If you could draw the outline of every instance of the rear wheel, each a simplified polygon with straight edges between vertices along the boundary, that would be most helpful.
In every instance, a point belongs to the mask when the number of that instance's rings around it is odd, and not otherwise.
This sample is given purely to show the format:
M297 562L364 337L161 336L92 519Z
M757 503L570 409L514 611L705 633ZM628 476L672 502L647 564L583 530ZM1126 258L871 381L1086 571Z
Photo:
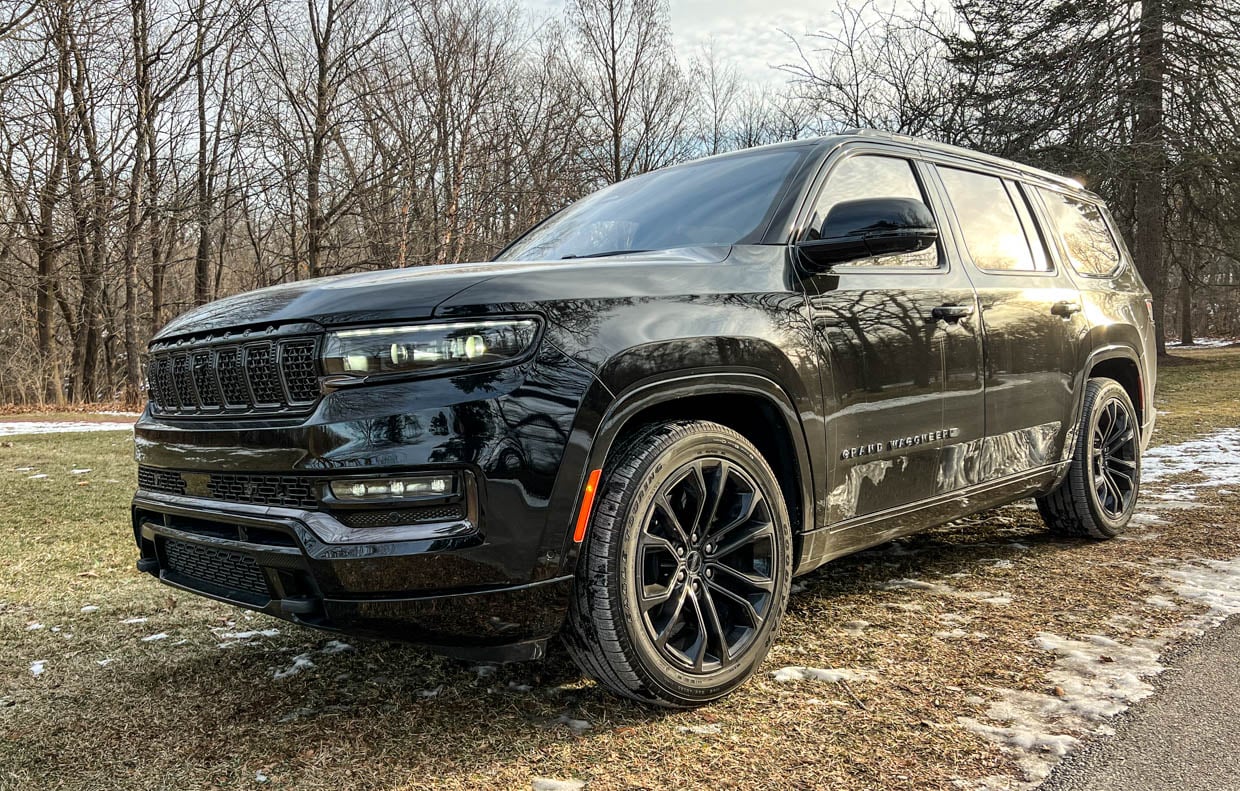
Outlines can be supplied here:
M700 705L725 695L752 675L772 645L788 598L792 565L790 523L778 483L767 462L747 439L722 425L701 421L681 421L648 426L630 435L609 461L588 531L565 638L571 654L586 673L621 695L664 706L681 707Z
M1064 535L1105 539L1116 537L1126 528L1136 507L1140 481L1140 428L1135 409L1126 391L1118 382L1104 377L1088 380L1083 411L1069 473L1055 490L1037 499L1038 508L1045 522L1053 532Z

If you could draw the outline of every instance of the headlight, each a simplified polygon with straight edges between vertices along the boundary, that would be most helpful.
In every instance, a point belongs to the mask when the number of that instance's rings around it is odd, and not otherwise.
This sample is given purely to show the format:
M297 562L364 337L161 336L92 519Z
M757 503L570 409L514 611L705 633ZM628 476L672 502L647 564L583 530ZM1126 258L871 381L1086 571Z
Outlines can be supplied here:
M530 349L537 335L538 323L535 319L511 319L352 329L327 334L322 353L327 374L361 376L416 373L478 364L501 363L519 358Z

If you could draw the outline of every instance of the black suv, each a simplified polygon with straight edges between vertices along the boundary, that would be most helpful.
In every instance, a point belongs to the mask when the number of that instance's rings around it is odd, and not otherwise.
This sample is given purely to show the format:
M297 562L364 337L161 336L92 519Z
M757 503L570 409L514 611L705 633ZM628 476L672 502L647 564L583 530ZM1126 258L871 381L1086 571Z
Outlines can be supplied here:
M1150 302L1107 209L1078 183L1006 161L920 140L863 132L742 151L652 172L603 189L544 220L490 262L377 272L287 284L217 301L171 322L150 345L149 404L135 428L140 488L132 504L140 567L168 584L307 625L420 643L457 656L494 661L541 657L550 638L561 635L584 671L617 692L660 705L691 706L723 696L753 673L775 638L793 578L837 557L984 509L1032 495L1052 531L1108 539L1126 528L1138 494L1140 455L1153 429L1154 351Z

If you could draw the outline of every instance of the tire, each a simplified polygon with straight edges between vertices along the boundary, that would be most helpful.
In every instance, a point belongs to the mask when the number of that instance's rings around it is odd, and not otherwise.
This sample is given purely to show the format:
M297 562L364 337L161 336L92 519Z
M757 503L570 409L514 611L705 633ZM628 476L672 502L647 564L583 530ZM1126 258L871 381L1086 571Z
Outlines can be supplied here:
M1068 474L1056 489L1036 499L1043 520L1053 533L1071 537L1110 539L1122 533L1130 522L1139 494L1141 461L1140 428L1135 409L1126 391L1118 382L1105 378L1088 379L1080 424Z
M788 599L792 573L792 539L790 522L778 482L766 460L748 440L729 428L705 421L676 421L642 427L625 438L609 458L585 538L563 641L581 669L611 691L646 703L673 708L696 707L726 695L754 674L774 641Z

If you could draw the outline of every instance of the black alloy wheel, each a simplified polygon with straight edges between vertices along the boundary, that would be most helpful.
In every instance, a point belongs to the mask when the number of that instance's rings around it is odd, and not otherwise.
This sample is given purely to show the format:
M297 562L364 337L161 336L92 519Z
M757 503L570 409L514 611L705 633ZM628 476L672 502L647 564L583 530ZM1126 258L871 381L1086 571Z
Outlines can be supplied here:
M1139 447L1135 417L1121 400L1111 396L1106 401L1094 426L1092 439L1093 483L1100 507L1110 519L1119 519L1131 508L1137 493L1137 472Z
M608 457L587 531L564 637L571 654L584 671L615 692L646 702L669 707L693 707L722 697L753 675L774 641L790 591L792 567L792 539L790 521L779 483L766 459L743 435L712 422L683 420L646 426L627 435Z
M1075 432L1076 439L1068 471L1061 483L1053 490L1036 498L1042 518L1052 532L1067 536L1106 539L1119 535L1129 524L1139 496L1141 463L1141 432L1139 419L1130 397L1122 385L1108 378L1093 378L1087 383L1081 417Z
M720 457L697 458L672 474L656 494L641 531L636 559L637 600L649 640L667 661L689 672L706 673L731 665L743 655L769 616L775 588L775 530L769 504L746 470Z

